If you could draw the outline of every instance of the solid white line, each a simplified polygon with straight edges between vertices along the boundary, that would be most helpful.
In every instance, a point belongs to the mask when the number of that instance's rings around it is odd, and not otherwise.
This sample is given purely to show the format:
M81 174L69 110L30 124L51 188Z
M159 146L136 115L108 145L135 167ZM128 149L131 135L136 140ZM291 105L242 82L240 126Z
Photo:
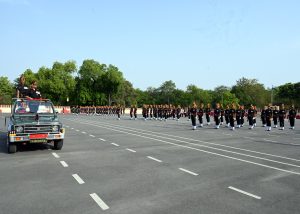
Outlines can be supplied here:
M113 145L119 147L119 145L115 143L110 143Z
M105 202L95 193L93 193L89 195L93 198L93 199L99 206L102 210L105 210L109 209L109 208Z
M257 199L261 199L261 197L247 192L236 188L231 186L228 187L228 188L238 192L249 196Z
M58 154L54 153L51 154L56 158L60 158L60 156Z
M80 184L84 184L85 182L77 175L79 174L72 174L72 175L76 181Z
M87 133L83 131L82 134L86 134Z
M60 161L60 163L61 163L63 167L68 167L68 164L64 161Z
M93 135L88 135L91 137L96 137Z
M153 157L149 156L146 157L148 158L161 163L162 161Z
M183 168L179 168L179 170L183 171L192 175L197 176L198 174L191 171L187 170Z
M125 149L131 152L135 153L137 151L127 148Z
M105 139L99 138L99 140L103 141L107 141Z
M268 140L270 139L264 139L264 141L276 143L278 143L278 141Z

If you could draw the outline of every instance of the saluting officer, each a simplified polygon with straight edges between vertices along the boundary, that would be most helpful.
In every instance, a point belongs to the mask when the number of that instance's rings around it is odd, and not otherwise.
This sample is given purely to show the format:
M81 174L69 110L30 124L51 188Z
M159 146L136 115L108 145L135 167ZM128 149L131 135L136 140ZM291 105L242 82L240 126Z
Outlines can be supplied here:
M290 129L294 129L295 123L296 114L297 114L296 110L294 109L294 105L292 105L289 111L289 116L288 114L290 123Z

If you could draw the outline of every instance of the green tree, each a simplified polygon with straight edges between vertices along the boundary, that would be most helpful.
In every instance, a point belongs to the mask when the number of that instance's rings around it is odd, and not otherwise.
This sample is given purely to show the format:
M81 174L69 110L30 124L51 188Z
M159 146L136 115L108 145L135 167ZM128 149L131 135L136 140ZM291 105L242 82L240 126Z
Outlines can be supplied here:
M9 81L7 77L1 76L0 77L0 104L11 104L11 101L13 93L13 84Z
M165 81L159 88L160 91L166 103L170 104L171 99L175 97L171 96L173 95L173 93L176 89L176 84L171 80L167 81Z

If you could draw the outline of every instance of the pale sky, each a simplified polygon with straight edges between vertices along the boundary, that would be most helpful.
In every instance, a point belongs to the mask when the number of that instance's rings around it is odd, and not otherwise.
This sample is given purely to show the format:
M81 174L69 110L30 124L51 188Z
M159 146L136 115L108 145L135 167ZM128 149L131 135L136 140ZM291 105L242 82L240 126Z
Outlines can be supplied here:
M254 78L267 87L277 86L289 82L300 82L300 1L294 0L174 0L0 0L0 76L7 76L12 81L28 68L36 72L42 66L51 67L54 61L64 62L71 60L76 60L78 68L84 59L93 59L105 64L112 64L118 67L123 73L124 77L132 83L134 87L144 90L149 86L158 87L165 81L173 80L178 88L185 89L188 84L194 84L203 89L213 89L219 85L233 86L240 77Z

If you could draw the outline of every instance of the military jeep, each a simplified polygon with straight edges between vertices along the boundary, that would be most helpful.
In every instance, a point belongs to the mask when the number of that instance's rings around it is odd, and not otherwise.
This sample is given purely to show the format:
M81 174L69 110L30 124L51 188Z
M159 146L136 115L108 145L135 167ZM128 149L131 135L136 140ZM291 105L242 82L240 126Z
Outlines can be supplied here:
M62 123L58 119L57 113L51 101L47 99L24 99L14 98L11 110L11 116L5 120L7 128L7 145L8 153L15 153L20 145L39 144L51 144L55 150L61 150L63 146L63 143L65 131Z

